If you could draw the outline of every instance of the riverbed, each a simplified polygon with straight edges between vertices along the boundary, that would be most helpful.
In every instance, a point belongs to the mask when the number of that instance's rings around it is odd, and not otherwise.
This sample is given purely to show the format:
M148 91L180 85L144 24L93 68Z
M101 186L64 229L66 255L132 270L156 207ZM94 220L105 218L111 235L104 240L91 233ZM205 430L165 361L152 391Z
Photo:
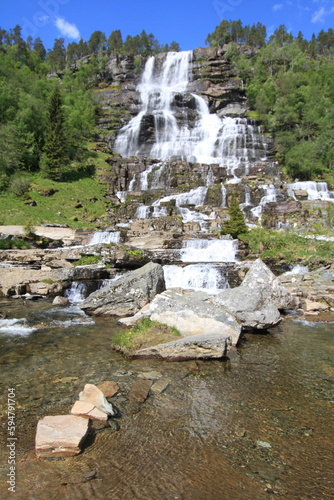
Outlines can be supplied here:
M333 426L333 323L307 323L296 315L285 318L278 327L261 334L246 334L231 359L169 363L156 360L128 360L110 349L112 335L122 328L111 318L88 318L75 306L57 308L46 301L1 300L0 311L8 316L0 321L1 407L2 437L0 498L37 499L63 499L222 500L241 500L278 498L305 499L333 498L334 485ZM96 431L88 440L82 453L75 457L63 459L37 459L33 450L37 421L45 415L67 414L85 383L97 384L106 380L117 381L121 390L112 400L120 412L116 425ZM6 476L9 471L7 441L7 388L15 389L15 493L9 492ZM131 385L141 377L162 380L169 384L162 393L151 395L142 405L127 399Z

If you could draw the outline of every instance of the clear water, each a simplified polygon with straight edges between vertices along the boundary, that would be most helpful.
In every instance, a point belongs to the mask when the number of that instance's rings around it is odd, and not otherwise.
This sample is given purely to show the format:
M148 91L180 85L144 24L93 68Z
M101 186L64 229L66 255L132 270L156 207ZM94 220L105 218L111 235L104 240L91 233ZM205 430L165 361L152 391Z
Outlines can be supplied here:
M15 494L9 493L5 481L7 470L7 450L1 447L1 498L36 499L141 499L230 500L283 498L288 499L333 499L333 338L333 324L307 323L287 318L269 334L246 334L243 343L230 360L169 363L156 360L127 360L110 349L111 336L120 328L113 319L96 318L93 322L78 312L75 307L57 309L47 302L31 303L1 301L0 310L7 313L8 319L25 318L29 326L36 329L27 336L0 334L1 392L2 423L6 417L7 388L16 387L17 410L17 490ZM45 415L66 414L86 382L98 384L104 380L116 380L122 389L113 401L123 415L118 419L120 430L116 433L109 428L99 431L79 456L62 460L43 460L35 458L34 443L37 420ZM138 405L129 401L127 395L132 383L145 373L153 370L169 381L167 389L160 395L151 395L144 404ZM89 481L85 475L94 472L96 477ZM4 425L2 431L3 444L7 435Z

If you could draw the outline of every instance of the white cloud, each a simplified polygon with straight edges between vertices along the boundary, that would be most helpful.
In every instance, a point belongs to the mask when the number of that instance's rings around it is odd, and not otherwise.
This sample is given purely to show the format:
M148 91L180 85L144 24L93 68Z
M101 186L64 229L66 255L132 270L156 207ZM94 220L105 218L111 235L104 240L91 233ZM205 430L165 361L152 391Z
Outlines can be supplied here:
M276 4L272 6L272 10L275 12L283 8L283 4Z
M319 9L313 14L312 19L312 23L321 22L323 22L325 17L327 14L327 12L324 7L322 7Z
M63 36L73 39L79 39L80 37L80 33L78 29L75 25L68 22L62 18L56 18L55 24Z
M45 22L49 20L51 18L47 15L43 15L43 16L38 17L38 21L43 22Z

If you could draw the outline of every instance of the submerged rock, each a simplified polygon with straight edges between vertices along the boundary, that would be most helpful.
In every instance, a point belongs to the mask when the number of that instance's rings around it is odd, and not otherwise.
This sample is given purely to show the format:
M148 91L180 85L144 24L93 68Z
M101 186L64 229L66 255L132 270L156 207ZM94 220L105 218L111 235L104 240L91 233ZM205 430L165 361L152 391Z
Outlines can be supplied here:
M56 416L45 416L38 422L35 445L35 449L37 456L42 458L61 457L67 457L77 455L81 450L81 446L89 430L89 419L80 416L70 415L60 415Z
M135 355L137 357L160 357L171 361L193 359L221 358L226 354L232 343L231 337L220 333L207 333L193 336L189 336L172 342L158 345L137 351Z
M146 304L152 300L155 296L165 290L165 285L163 269L159 264L150 263L116 280L110 285L92 293L80 306L84 310L89 314L94 315L107 315L124 316L136 313Z

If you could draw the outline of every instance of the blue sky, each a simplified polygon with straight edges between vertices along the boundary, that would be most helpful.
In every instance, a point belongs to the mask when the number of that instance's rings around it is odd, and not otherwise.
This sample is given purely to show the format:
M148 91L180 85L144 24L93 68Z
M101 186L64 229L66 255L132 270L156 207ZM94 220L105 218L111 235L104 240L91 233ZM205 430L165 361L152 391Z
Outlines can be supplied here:
M308 40L314 32L316 34L322 29L326 30L334 25L334 0L170 0L0 0L0 26L8 31L18 24L22 26L24 39L30 34L33 38L40 37L47 48L52 48L55 38L64 37L66 42L78 41L81 36L86 41L95 30L103 31L108 36L112 30L120 29L124 38L129 34L133 36L145 29L148 33L152 32L161 43L168 43L174 40L179 42L182 50L187 50L205 45L205 39L223 19L232 20L240 19L244 24L263 23L270 34L282 23L296 36L300 29Z

